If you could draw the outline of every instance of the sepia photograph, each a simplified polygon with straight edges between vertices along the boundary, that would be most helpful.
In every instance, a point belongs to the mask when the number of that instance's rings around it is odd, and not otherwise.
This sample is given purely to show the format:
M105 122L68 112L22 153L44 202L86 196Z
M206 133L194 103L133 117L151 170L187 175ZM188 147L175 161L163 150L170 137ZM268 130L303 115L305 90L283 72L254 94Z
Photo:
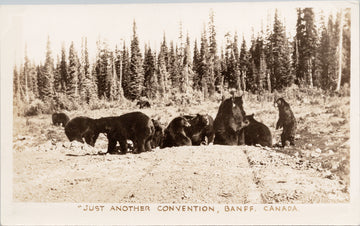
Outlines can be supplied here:
M359 1L261 2L196 2L85 4L79 1L72 4L0 5L1 59L1 218L2 225L36 224L41 225L146 224L359 224L359 75Z

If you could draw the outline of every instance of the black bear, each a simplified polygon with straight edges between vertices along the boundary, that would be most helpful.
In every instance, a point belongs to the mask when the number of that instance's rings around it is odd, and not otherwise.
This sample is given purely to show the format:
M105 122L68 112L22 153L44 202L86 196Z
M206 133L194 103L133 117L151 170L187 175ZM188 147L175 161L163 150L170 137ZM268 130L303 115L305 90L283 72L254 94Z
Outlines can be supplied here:
M176 146L186 146L192 145L191 140L186 134L184 130L186 127L190 127L191 126L185 117L176 117L170 122L168 126L165 130L164 139L161 148L171 147Z
M295 117L291 109L289 104L282 98L278 98L275 102L275 106L277 106L279 110L279 118L276 125L276 129L283 128L283 131L281 135L281 143L283 147L287 145L289 141L290 145L295 145L295 134L297 125Z
M57 126L58 125L62 124L63 127L65 127L65 126L70 119L65 113L53 113L52 116L52 120L53 124Z
M116 145L118 141L120 144L120 150L122 154L126 154L128 149L128 145L127 140L131 140L134 145L134 153L140 153L146 151L152 151L151 146L151 141L155 132L153 122L148 116L141 112L130 112L117 117L106 117L98 119L95 119L95 133L106 133L108 140L108 148L107 152L111 154L117 154Z
M94 119L88 117L80 116L81 117L76 117L72 119L66 124L65 129L65 133L69 140L72 141L76 140L82 143L84 143L83 138L85 138L86 143L92 146L94 146L99 134L99 133L96 132L95 121Z
M272 147L272 136L270 131L268 127L262 123L254 119L254 114L250 115L247 115L246 118L249 122L248 126L244 128L245 144L248 145L253 145L260 144L261 146L265 146Z
M214 144L231 145L243 145L245 142L244 137L244 133L242 128L246 127L249 123L245 116L245 112L243 108L243 103L242 96L238 97L234 97L234 94L232 97L227 99L223 100L219 107L218 112L214 121L214 127L215 135Z
M194 116L188 115L182 116L187 119L191 126L189 127L185 127L185 132L187 136L191 139L192 143L192 145L197 145L213 143L215 135L215 133L213 127L213 118L208 115L204 115L198 114Z
M164 127L160 124L161 123L157 120L152 119L152 120L155 130L153 137L151 141L151 146L152 148L161 147L162 141L163 143L164 135Z
M140 109L145 108L150 108L151 106L149 102L150 101L143 100L139 100L136 105L137 107L138 105Z

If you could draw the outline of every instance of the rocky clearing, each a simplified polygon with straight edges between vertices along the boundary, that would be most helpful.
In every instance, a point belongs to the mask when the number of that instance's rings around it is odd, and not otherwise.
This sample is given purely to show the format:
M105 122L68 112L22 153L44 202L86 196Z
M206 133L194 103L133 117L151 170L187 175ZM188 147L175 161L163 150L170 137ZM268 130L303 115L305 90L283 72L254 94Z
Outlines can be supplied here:
M100 136L94 148L75 142L69 143L62 128L51 125L51 115L41 115L27 118L14 116L13 155L13 200L17 202L64 202L141 203L229 203L235 204L306 203L349 203L350 144L350 102L349 97L295 98L289 101L298 122L297 146L283 149L246 146L227 146L215 145L156 149L152 152L138 154L112 155L97 154L106 151L107 141L105 135ZM156 106L141 111L155 119L160 116L160 122L166 124L174 117L181 114L208 113L215 118L219 102L208 102L192 106ZM244 99L244 107L247 114L255 113L255 119L264 123L269 127L273 135L273 140L277 142L281 133L274 128L278 115L277 109L272 106L272 102L263 101L259 102L250 96ZM136 109L134 105L125 109L115 108L66 112L71 117L85 115L93 118L122 114Z

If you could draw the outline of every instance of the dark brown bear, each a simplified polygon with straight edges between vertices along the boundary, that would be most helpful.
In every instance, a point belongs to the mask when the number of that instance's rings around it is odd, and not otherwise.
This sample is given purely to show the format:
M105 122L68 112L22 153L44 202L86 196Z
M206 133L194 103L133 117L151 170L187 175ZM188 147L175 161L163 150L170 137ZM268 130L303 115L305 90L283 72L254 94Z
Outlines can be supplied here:
M151 151L151 141L155 132L153 122L148 116L143 113L139 112L130 112L117 117L106 117L95 120L95 133L106 133L109 142L107 152L111 154L117 154L116 145L118 141L120 144L120 150L122 154L126 154L128 149L127 140L131 140L134 144L134 153L140 153L146 151Z
M151 106L149 102L150 101L143 100L139 100L136 105L137 107L138 105L140 109L145 108L150 108Z
M151 147L153 148L160 147L163 141L164 137L164 127L160 124L161 123L157 120L152 119L152 121L154 125L155 131L153 137L151 141Z
M53 113L52 116L52 120L53 124L57 126L58 125L62 124L63 127L65 127L65 126L70 119L65 113Z
M295 145L295 137L296 127L297 125L296 120L292 111L289 104L282 98L278 98L275 103L279 110L279 118L276 125L276 129L283 128L283 131L281 135L281 142L283 147L289 144L290 142L290 145Z
M246 119L245 115L245 111L243 109L243 104L242 97L237 97L231 96L233 97L223 100L219 107L218 112L214 121L214 127L215 135L214 144L231 145L241 145L245 144L244 135L242 128L246 127L249 123Z
M213 127L213 118L208 115L204 115L198 114L194 116L189 115L183 116L187 119L191 126L185 128L185 132L187 136L191 139L192 143L192 145L197 145L213 143L215 135Z
M185 117L176 117L170 122L168 126L165 130L164 140L161 146L161 148L171 147L176 146L187 146L192 145L191 140L186 134L184 130L187 127L191 126Z
M94 119L87 117L79 116L81 117L76 117L72 119L66 124L65 129L65 133L69 140L72 141L76 140L82 143L84 143L83 138L85 138L86 143L92 146L94 146L99 134L99 133L96 132L95 121Z
M254 119L254 114L250 115L245 116L249 122L248 126L244 128L245 142L246 145L253 145L260 144L261 146L265 146L272 147L272 136L270 131L268 127L262 123Z

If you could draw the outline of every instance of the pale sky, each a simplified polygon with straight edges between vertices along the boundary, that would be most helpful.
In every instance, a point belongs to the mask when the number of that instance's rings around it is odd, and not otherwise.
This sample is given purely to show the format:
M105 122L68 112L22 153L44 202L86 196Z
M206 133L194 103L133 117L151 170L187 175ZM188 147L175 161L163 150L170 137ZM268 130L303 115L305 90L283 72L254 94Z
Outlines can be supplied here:
M345 7L344 3L328 2L295 3L275 2L263 2L243 3L204 3L170 4L133 4L111 5L73 5L21 6L0 6L2 45L13 45L13 54L7 57L14 57L14 63L18 64L22 63L24 55L24 45L27 44L28 57L38 63L45 60L46 44L47 36L50 36L53 57L56 63L56 55L60 53L62 41L64 42L67 52L71 42L74 41L76 50L79 51L81 46L81 37L86 36L88 40L88 46L90 58L94 58L96 47L96 40L100 37L108 41L110 49L114 50L116 44L121 46L124 39L129 47L132 34L132 23L135 18L137 25L137 31L140 43L142 49L145 43L149 43L153 50L157 51L165 31L168 45L170 40L176 42L179 35L179 24L181 20L184 34L189 33L191 44L197 39L199 44L203 27L208 24L210 8L214 10L218 45L221 46L225 44L224 34L228 32L233 34L237 31L240 45L243 34L247 42L248 47L253 28L256 35L261 29L261 25L266 29L268 16L273 23L275 7L277 8L281 19L286 25L288 35L294 36L297 16L295 7L315 6L315 11L323 10L325 14L336 11L340 6Z

